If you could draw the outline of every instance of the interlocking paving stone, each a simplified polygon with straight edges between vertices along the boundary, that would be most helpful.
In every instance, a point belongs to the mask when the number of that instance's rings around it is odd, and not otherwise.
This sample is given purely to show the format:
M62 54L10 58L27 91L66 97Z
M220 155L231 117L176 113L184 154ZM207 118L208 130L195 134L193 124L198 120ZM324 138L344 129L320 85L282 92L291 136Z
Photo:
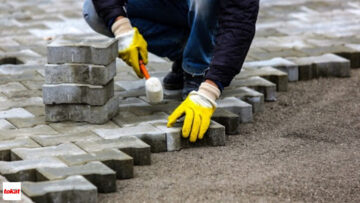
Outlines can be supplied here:
M15 182L30 181L38 181L36 168L49 167L54 168L61 167L65 167L67 166L63 162L56 158L50 157L46 157L48 158L43 158L32 160L24 160L7 162L5 161L0 161L0 174L1 174L6 177L9 181Z
M166 139L167 151L171 152L172 151L177 151L181 149L181 128L177 127L169 128L166 126L166 122L157 122L159 123L154 123L153 125L158 128L166 134Z
M21 98L32 97L41 98L42 96L42 91L40 90L21 90L17 91L12 91L4 93L8 98Z
M53 146L37 148L19 148L11 149L11 160L28 160L26 159L32 160L41 158L46 157L51 157L63 155L74 155L83 154L87 153L74 144L70 143L64 143L66 144L61 144L57 146Z
M118 54L118 47L117 40L106 38L99 39L79 38L77 39L69 37L64 37L54 41L49 45L47 47L47 55L48 63L51 64L77 63L86 64L107 65L113 62L116 58Z
M46 117L46 121L52 122L69 121L82 121L94 124L102 124L108 122L112 118L118 113L118 104L119 100L117 96L113 96L104 106L98 106L75 104L49 105L45 106Z
M100 136L105 139L113 139L120 138L126 136L135 136L142 140L151 146L151 151L154 152L163 152L167 151L166 137L165 133L153 126L149 124L144 124L142 125L129 127L125 127L116 129L95 129L94 132Z
M22 108L15 108L8 110L4 111L0 111L0 119L13 118L33 118L34 116L34 115Z
M6 84L0 85L0 92L2 93L6 93L4 94L11 92L23 90L27 90L27 88L25 86L18 82L11 82Z
M238 134L238 128L240 121L240 119L238 115L232 112L222 108L217 108L212 117L212 121L213 120L222 125L225 127L226 133L228 135L234 135Z
M5 161L10 161L11 157L10 154L10 150L14 148L34 148L41 147L41 146L29 138L22 138L20 139L10 140L4 141L0 141L0 160Z
M240 87L248 87L253 88L258 91L264 94L266 102L267 101L275 101L276 99L276 84L273 83L263 78L256 76L252 77L239 80L236 80L231 83L232 86L229 88Z
M79 104L100 105L104 105L110 98L114 96L114 85L113 80L104 86L98 86L83 84L43 84L43 97L44 103L49 105L54 104Z
M350 77L350 64L349 60L333 54L323 54L325 55L318 56L298 58L290 58L294 63L298 64L299 68L299 74L300 80L308 80L313 78L324 77L331 77L329 76L338 77Z
M155 122L167 121L167 119L169 115L163 112L158 112L154 114L150 115L142 116L138 116L132 113L128 112L129 113L123 114L122 111L119 115L113 118L113 121L117 124L122 127L129 127L139 125L157 123Z
M132 97L129 98L121 99L119 103L119 106L120 108L125 107L123 108L138 106L150 106L150 104L146 102L141 99Z
M238 115L241 123L246 123L251 122L253 121L253 117L252 106L249 104L235 97L228 97L217 101L218 107L219 108L225 109Z
M69 166L82 165L94 161L100 161L116 172L117 179L128 179L134 177L134 172L133 168L134 162L133 158L123 152L116 149L104 149L104 150L92 153L85 154L79 155L71 155L59 156L58 158Z
M134 164L137 165L150 165L151 163L151 159L150 146L138 138L134 136L121 136L121 137L114 139L103 140L95 141L82 141L76 142L77 145L83 149L88 152L97 152L101 151L105 149L118 149L124 152L130 156L134 159Z
M97 203L97 188L82 176L72 176L63 180L59 180L40 182L22 182L22 191L35 202L76 202Z
M57 131L63 134L70 134L85 133L92 130L97 129L101 127L103 129L111 129L118 128L120 127L111 121L101 125L94 124L90 124L83 122L68 122L54 123L50 123L49 126L50 126Z
M261 112L264 110L264 94L261 93L257 91L247 87L238 87L240 88L233 89L229 88L231 89L226 88L223 92L221 98L230 97L234 96L235 97L247 102L248 103L252 105L252 108L254 113Z
M253 62L249 62L245 63L245 67L257 68L266 67L270 66L280 70L288 74L288 80L292 82L297 81L298 81L299 76L298 75L298 69L297 65L290 61L286 59L277 57L270 60L258 61Z
M32 136L41 135L45 135L43 134L50 135L55 135L59 133L47 125L38 125L38 126L31 128L12 129L6 130L0 130L0 140L9 140L19 138L24 138Z
M77 141L85 140L92 141L101 140L102 138L92 132L81 132L79 133L67 135L54 135L50 136L46 135L34 136L31 138L42 146L46 147L49 146L53 146L66 143L73 143Z
M45 120L45 116L36 116L38 117L30 118L12 118L6 119L18 128L29 128L34 127L38 125L42 125L46 124Z
M16 127L12 124L8 122L8 121L4 119L0 119L0 130L9 129L15 129Z
M75 83L96 85L105 85L116 76L116 66L115 61L110 64L106 66L86 64L60 64L62 65L47 64L45 70L45 83L48 84Z
M70 176L81 175L97 187L99 193L110 193L116 191L116 173L101 162L95 162L90 162L86 164L82 165L66 167L56 168L52 168L46 167L37 169L38 173L38 181L48 181L59 180L64 179Z
M241 79L250 77L255 76L259 76L268 80L276 84L278 92L279 91L287 91L288 87L288 75L282 71L279 70L269 66L268 67L252 68L243 67L241 73L234 78L237 79Z
M351 68L360 68L360 46L359 42L356 44L346 44L344 45L345 47L351 49L344 52L332 52L335 53L337 55L341 56L349 60L350 60L351 66Z
M43 106L43 101L41 97L32 97L28 98L14 98L10 99L5 102L1 102L0 105L0 110L7 110L12 108L13 109L18 109L18 110L22 107L24 108L30 106ZM21 113L20 115L22 115Z

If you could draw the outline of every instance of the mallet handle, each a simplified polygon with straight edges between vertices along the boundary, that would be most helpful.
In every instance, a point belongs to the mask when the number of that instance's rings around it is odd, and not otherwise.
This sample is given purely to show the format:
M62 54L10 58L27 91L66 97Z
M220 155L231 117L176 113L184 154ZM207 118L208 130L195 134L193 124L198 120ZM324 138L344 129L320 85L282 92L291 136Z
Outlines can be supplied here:
M145 78L148 79L150 78L150 76L142 59L140 57L139 62L139 64L141 72L143 73Z

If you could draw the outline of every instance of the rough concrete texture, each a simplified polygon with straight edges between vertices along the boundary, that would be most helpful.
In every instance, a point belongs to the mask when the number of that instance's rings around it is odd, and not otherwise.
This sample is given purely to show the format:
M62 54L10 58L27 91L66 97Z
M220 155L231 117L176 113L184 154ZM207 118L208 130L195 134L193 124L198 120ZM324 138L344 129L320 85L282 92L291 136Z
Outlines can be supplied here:
M133 178L134 175L133 168L134 161L133 158L119 150L115 149L103 149L105 150L79 155L66 155L57 157L69 166L82 165L94 161L100 161L116 172L117 179L124 179Z
M83 121L94 124L103 124L107 122L112 118L118 113L118 103L119 101L117 96L113 96L104 106L97 106L76 104L50 105L45 106L46 117L46 121L54 122L67 121Z
M35 202L78 202L97 203L97 188L83 177L81 176L72 176L63 180L59 180L40 182L22 182L22 191Z
M38 175L38 181L48 181L59 180L64 179L70 176L81 175L97 187L98 192L103 193L110 193L116 191L116 172L115 172L102 163L95 161L82 165L66 167L52 168L46 167L37 169Z
M54 64L47 64L45 68L45 83L48 84L75 83L81 84L100 85L104 85L108 84L110 80L114 78L116 74L116 65L115 61L106 66L102 65L82 64L62 64L58 65Z
M110 38L94 39L74 37L64 37L56 40L47 46L47 55L48 63L51 64L77 63L84 64L107 65L111 63L116 59L117 55L117 48L118 50L117 40L111 39Z
M41 158L33 160L28 160L12 161L8 162L4 161L0 161L0 174L1 174L6 177L9 181L15 182L30 181L38 181L38 178L36 169L46 167L56 168L61 167L65 167L67 166L63 162L56 158L50 157L46 158Z
M62 144L55 146L46 147L34 148L16 148L11 150L11 160L25 160L29 159L30 160L34 160L45 157L53 157L63 155L72 155L83 154L87 153L75 145L71 143L64 143L66 144Z
M97 106L101 105L105 105L114 95L114 84L113 80L107 84L103 86L99 86L84 84L43 84L43 100L44 104L48 105L61 104L87 104Z
M75 143L84 150L88 152L92 152L93 153L101 151L105 149L117 149L123 151L134 159L134 164L137 165L150 165L151 163L151 159L150 146L138 138L134 136L122 136L115 139L106 139L98 141L80 141Z

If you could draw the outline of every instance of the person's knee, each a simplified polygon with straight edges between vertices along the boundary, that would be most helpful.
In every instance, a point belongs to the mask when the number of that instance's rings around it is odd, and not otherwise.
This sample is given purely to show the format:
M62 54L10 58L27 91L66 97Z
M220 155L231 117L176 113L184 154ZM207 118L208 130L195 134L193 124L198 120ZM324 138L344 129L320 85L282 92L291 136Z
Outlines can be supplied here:
M92 0L85 0L83 6L83 16L88 25L95 31L101 34L105 35L109 37L113 37L113 35L108 29L105 24L105 23L98 15L93 4Z
M94 21L90 19L92 15L93 17L94 15L92 14L96 13L96 11L93 4L92 0L85 0L83 6L83 8L82 13L85 20L90 26L91 22L95 22Z

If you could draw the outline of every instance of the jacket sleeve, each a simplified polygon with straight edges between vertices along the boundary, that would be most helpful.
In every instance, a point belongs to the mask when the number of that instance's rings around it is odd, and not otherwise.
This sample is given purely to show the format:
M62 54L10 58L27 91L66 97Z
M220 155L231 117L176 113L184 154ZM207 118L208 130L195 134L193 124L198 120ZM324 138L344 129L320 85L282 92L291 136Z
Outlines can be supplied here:
M235 75L239 73L241 69L255 34L255 26L258 14L259 6L259 0L220 0L219 27L216 37L216 44L214 49L213 56L210 66L210 68L206 75L206 79L210 79L216 82L220 82L223 87L229 86Z
M127 16L125 10L124 11L124 6L127 1L128 0L92 0L96 11L99 16L103 19L108 27L112 27L111 26L115 19L116 18L119 16Z

